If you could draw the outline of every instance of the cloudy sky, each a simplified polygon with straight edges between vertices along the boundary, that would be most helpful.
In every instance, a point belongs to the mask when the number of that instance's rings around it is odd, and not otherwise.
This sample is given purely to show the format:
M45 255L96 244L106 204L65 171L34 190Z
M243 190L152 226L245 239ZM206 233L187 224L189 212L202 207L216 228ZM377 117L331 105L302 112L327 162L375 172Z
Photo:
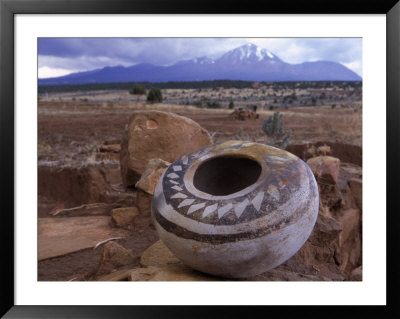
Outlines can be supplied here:
M75 72L86 71L104 67L120 65L128 66L145 62L160 65L170 65L182 60L205 56L213 58L218 58L226 52L244 44L251 43L255 44L270 51L286 62L295 64L310 61L322 60L339 62L362 76L362 38L357 38L38 38L38 72L39 78L55 77Z

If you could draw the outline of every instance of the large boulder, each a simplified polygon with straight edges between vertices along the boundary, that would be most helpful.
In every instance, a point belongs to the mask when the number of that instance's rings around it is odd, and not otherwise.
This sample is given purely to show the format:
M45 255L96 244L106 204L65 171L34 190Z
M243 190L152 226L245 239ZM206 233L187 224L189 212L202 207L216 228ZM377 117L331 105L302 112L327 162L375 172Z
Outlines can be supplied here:
M212 141L207 131L195 122L188 118L165 112L157 111L135 111L131 117L122 138L120 158L122 179L125 188L134 187L136 183L144 172L149 159L158 158L168 162L173 162L180 157L185 154L196 150L213 142Z

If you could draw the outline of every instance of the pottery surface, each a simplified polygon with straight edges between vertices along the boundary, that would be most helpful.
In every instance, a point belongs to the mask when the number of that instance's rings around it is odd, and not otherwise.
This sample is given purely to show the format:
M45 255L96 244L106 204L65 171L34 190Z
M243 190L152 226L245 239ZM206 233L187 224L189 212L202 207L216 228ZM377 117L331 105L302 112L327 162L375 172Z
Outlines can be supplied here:
M308 238L314 226L318 213L319 198L318 189L314 176L307 164L293 154L277 148L261 144L241 141L229 141L204 147L197 151L183 156L169 166L162 175L156 186L152 202L152 218L160 238L171 251L187 265L197 270L210 274L230 278L244 278L254 276L274 268L287 260L299 250Z

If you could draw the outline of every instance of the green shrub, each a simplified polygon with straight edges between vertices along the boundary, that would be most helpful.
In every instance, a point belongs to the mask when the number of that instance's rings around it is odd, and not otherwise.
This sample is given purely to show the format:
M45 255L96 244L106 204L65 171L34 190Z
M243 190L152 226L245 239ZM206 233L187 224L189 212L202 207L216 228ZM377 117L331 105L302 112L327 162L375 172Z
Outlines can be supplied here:
M284 149L286 148L290 141L291 135L291 130L285 130L282 118L284 116L278 112L276 112L271 116L263 122L262 129L265 133L272 141L272 145Z
M148 93L147 97L147 101L150 103L162 103L163 99L161 90L158 88L151 88Z
M220 108L221 106L219 102L207 102L207 108L215 108L213 109L217 108Z
M229 109L233 109L234 107L234 102L232 101L230 101L229 105Z
M140 84L135 84L131 90L129 90L129 93L135 95L144 95L146 94L146 90L145 86L144 86Z

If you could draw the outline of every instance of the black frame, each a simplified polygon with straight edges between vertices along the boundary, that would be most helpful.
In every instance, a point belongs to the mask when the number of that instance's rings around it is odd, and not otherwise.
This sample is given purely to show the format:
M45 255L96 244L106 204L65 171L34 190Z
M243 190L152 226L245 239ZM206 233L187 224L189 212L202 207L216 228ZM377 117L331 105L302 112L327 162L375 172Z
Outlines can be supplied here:
M226 307L211 307L129 306L14 306L14 159L14 108L14 14L118 14L122 13L127 14L226 14L230 13L255 14L386 14L387 22L386 36L387 46L387 95L386 116L387 198L387 306L370 307L366 306L350 307L346 306L324 307L271 307L267 309L259 307L237 307L228 309L236 316L249 316L249 310L266 311L265 315L281 315L311 316L315 313L322 312L324 316L356 317L369 314L375 317L400 317L398 293L399 277L395 264L398 253L396 245L399 241L398 222L399 205L396 200L397 190L395 183L399 178L398 164L400 160L398 140L400 133L399 117L400 95L400 19L400 2L396 0L348 0L264 1L260 3L250 0L245 3L220 2L207 0L193 2L182 0L163 1L159 0L41 0L0 0L0 28L1 32L0 67L0 180L4 186L1 193L1 239L2 244L1 257L1 301L0 315L10 318L124 318L137 317L141 318L175 316L205 317L226 315L227 311Z

